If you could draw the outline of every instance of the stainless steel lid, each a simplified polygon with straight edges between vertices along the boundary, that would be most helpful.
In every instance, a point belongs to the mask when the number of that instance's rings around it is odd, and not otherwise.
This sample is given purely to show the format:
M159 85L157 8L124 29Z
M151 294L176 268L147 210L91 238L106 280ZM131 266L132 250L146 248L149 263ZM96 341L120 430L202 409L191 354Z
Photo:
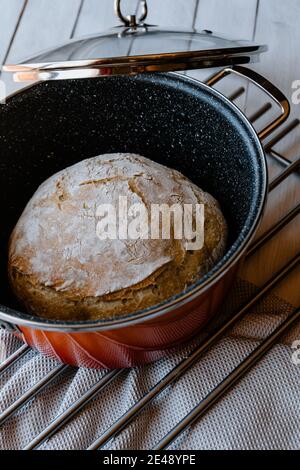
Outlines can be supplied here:
M14 78L17 82L85 78L126 74L132 75L147 72L156 72L179 71L250 63L258 60L260 53L268 50L266 46L246 41L234 41L214 34L210 31L205 30L200 32L194 31L162 29L145 23L148 11L146 0L142 0L143 13L139 19L134 15L125 18L121 10L121 0L115 0L115 6L116 12L124 25L112 29L108 32L72 41L38 55L17 65L5 65L3 70L14 73Z

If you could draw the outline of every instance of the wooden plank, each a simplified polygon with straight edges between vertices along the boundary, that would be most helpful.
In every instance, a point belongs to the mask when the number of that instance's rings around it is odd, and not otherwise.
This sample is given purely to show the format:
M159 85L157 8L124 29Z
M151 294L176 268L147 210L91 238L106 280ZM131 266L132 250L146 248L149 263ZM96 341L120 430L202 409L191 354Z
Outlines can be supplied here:
M254 32L257 7L257 0L247 0L247 2L240 0L228 0L225 2L222 0L200 0L196 17L195 26L197 30L207 29L220 34L230 39L237 39L252 40ZM235 79L228 82L225 80L219 88L223 93L228 94L235 90L238 82ZM205 80L213 73L218 71L209 69L190 73L188 74L200 80ZM245 95L236 102L242 108L245 106Z
M186 0L147 0L149 12L146 22L150 24L157 24L163 26L189 28L193 25L195 9L198 0L189 0L188 6ZM102 31L118 24L117 20L114 13L113 0L84 0L84 2L78 23L76 29L75 36ZM137 13L139 6L139 0L122 0L122 9L125 14Z
M286 3L279 0L272 0L272 9L269 0L261 0L259 6L255 38L256 41L268 44L270 50L263 56L260 64L255 65L255 69L263 74L277 85L287 96L291 101L293 92L292 85L295 80L300 80L300 60L298 60L298 52L297 48L300 43L300 29L299 25L300 13L300 4L299 0L290 0ZM300 153L300 138L299 133L293 133L278 149L284 151L287 156L294 156ZM250 111L260 102L260 96L253 90L250 95L247 109ZM300 104L292 104L292 117L300 117Z
M240 274L243 278L257 285L261 285L291 259L295 254L300 252L300 240L299 236L300 230L300 218L299 216L291 223L263 248L257 252L251 260L245 264ZM300 201L300 191L299 176L290 176L287 181L273 192L268 198L268 202L263 221L261 225L259 233L263 233L290 210ZM274 291L278 296L284 298L297 307L300 303L299 277L300 269L277 287ZM282 168L278 171L282 172Z
M175 28L190 29L193 25L195 17L195 10L198 3L198 0L189 0L188 2L185 0L148 0L149 12L147 19L147 23L166 27Z
M104 31L120 23L114 12L114 0L84 0L82 8L74 34L75 37L92 34ZM125 15L136 13L138 5L138 0L123 0L122 5L122 10Z
M28 0L25 10L15 35L14 40L5 63L14 63L22 60L34 55L34 54L59 44L70 38L78 13L81 4L81 0L51 0L51 3L47 0ZM10 74L2 74L6 85L6 93L9 94L18 89L22 88L23 85L15 84Z
M21 60L43 50L59 44L70 37L78 12L80 6L81 0L50 0L29 0L17 32L7 60L10 62Z
M235 39L252 39L254 29L257 4L257 0L225 0L200 0L196 21L196 29L207 29L224 34L230 38Z
M19 18L22 13L25 4L25 0L0 0L0 13L1 11L0 20L0 67L4 61L16 28Z
M297 46L300 42L300 30L298 25L300 14L300 2L296 0L285 2L278 0L273 0L271 9L269 0L260 0L257 21L255 38L257 42L267 43L269 47L268 53L264 54L260 63L252 66L258 71L277 85L287 96L291 101L293 81L300 78L300 62L296 60L297 52ZM300 222L299 217L292 223L263 250L258 253L252 263L246 264L243 274L248 280L260 284L287 260L300 250L299 234L300 230ZM300 181L298 176L292 176L269 197L268 208L261 231L273 224L282 215L295 206L300 200ZM300 305L300 291L295 287L299 286L300 269L290 277L288 281L281 284L276 290L279 296L284 297L295 305ZM300 155L300 126L294 132L284 139L281 144L276 145L276 149L292 159ZM263 99L261 94L252 86L248 93L247 110L248 114L261 105ZM300 117L300 105L292 104L292 117ZM271 163L272 173L282 171L282 167L277 164ZM270 115L259 121L259 129L270 119ZM273 117L279 110L274 106Z

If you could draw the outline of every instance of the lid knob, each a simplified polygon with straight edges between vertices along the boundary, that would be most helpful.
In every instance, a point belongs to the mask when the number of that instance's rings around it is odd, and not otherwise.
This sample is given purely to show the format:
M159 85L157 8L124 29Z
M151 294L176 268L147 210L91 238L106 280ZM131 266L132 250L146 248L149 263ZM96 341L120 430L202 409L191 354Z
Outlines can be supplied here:
M130 27L134 28L140 25L142 25L148 14L148 9L147 0L140 0L140 2L142 6L142 13L139 19L137 19L135 15L124 16L121 9L121 0L115 0L115 10L116 14L126 27Z

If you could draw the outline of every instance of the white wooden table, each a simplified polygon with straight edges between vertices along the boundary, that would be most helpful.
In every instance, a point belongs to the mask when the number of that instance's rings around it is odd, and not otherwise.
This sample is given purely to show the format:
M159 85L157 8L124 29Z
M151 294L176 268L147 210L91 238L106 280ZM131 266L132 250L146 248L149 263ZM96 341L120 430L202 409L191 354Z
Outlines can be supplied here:
M253 66L283 90L291 100L294 91L292 87L293 82L300 79L300 64L298 48L300 44L300 0L148 0L149 8L148 23L185 28L209 29L221 32L233 38L252 39L269 45L269 52L264 55L260 63ZM114 15L112 0L0 0L0 64L17 62L37 52L59 44L70 38L94 33L111 27L118 23ZM241 275L256 284L260 284L294 254L300 251L300 226L299 217L265 248L259 252L249 266L245 266ZM272 195L262 229L269 226L289 209L295 206L300 197L300 183L299 176L294 175ZM300 268L277 289L278 294L295 304L300 304ZM277 149L293 160L300 155L300 128L287 136ZM240 100L239 104L248 114L261 105L262 98L254 89L249 88L245 97ZM125 13L134 13L138 7L138 0L123 0ZM292 104L292 117L300 117L300 104ZM194 72L191 74L203 80L210 72ZM272 166L273 175L282 169L278 164ZM11 91L12 84L7 81L7 91ZM237 86L231 82L226 91ZM259 120L259 127L263 126L263 120ZM3 74L1 79L8 80Z

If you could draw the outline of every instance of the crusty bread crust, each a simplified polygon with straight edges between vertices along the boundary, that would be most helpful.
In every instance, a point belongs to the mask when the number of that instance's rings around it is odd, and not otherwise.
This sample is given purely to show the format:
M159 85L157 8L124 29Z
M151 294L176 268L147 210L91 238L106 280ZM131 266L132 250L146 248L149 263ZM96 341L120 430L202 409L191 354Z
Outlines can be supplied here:
M227 237L227 224L216 200L193 184L181 174L138 155L128 154L107 154L83 161L54 175L41 185L25 209L10 238L8 271L11 285L16 295L31 313L47 318L67 320L84 320L116 317L155 305L182 291L210 270L215 263L224 255ZM128 196L128 204L142 203L148 208L153 204L190 204L203 203L205 207L205 246L199 251L186 251L185 240L100 240L96 233L96 210L99 204L118 204L119 195Z

